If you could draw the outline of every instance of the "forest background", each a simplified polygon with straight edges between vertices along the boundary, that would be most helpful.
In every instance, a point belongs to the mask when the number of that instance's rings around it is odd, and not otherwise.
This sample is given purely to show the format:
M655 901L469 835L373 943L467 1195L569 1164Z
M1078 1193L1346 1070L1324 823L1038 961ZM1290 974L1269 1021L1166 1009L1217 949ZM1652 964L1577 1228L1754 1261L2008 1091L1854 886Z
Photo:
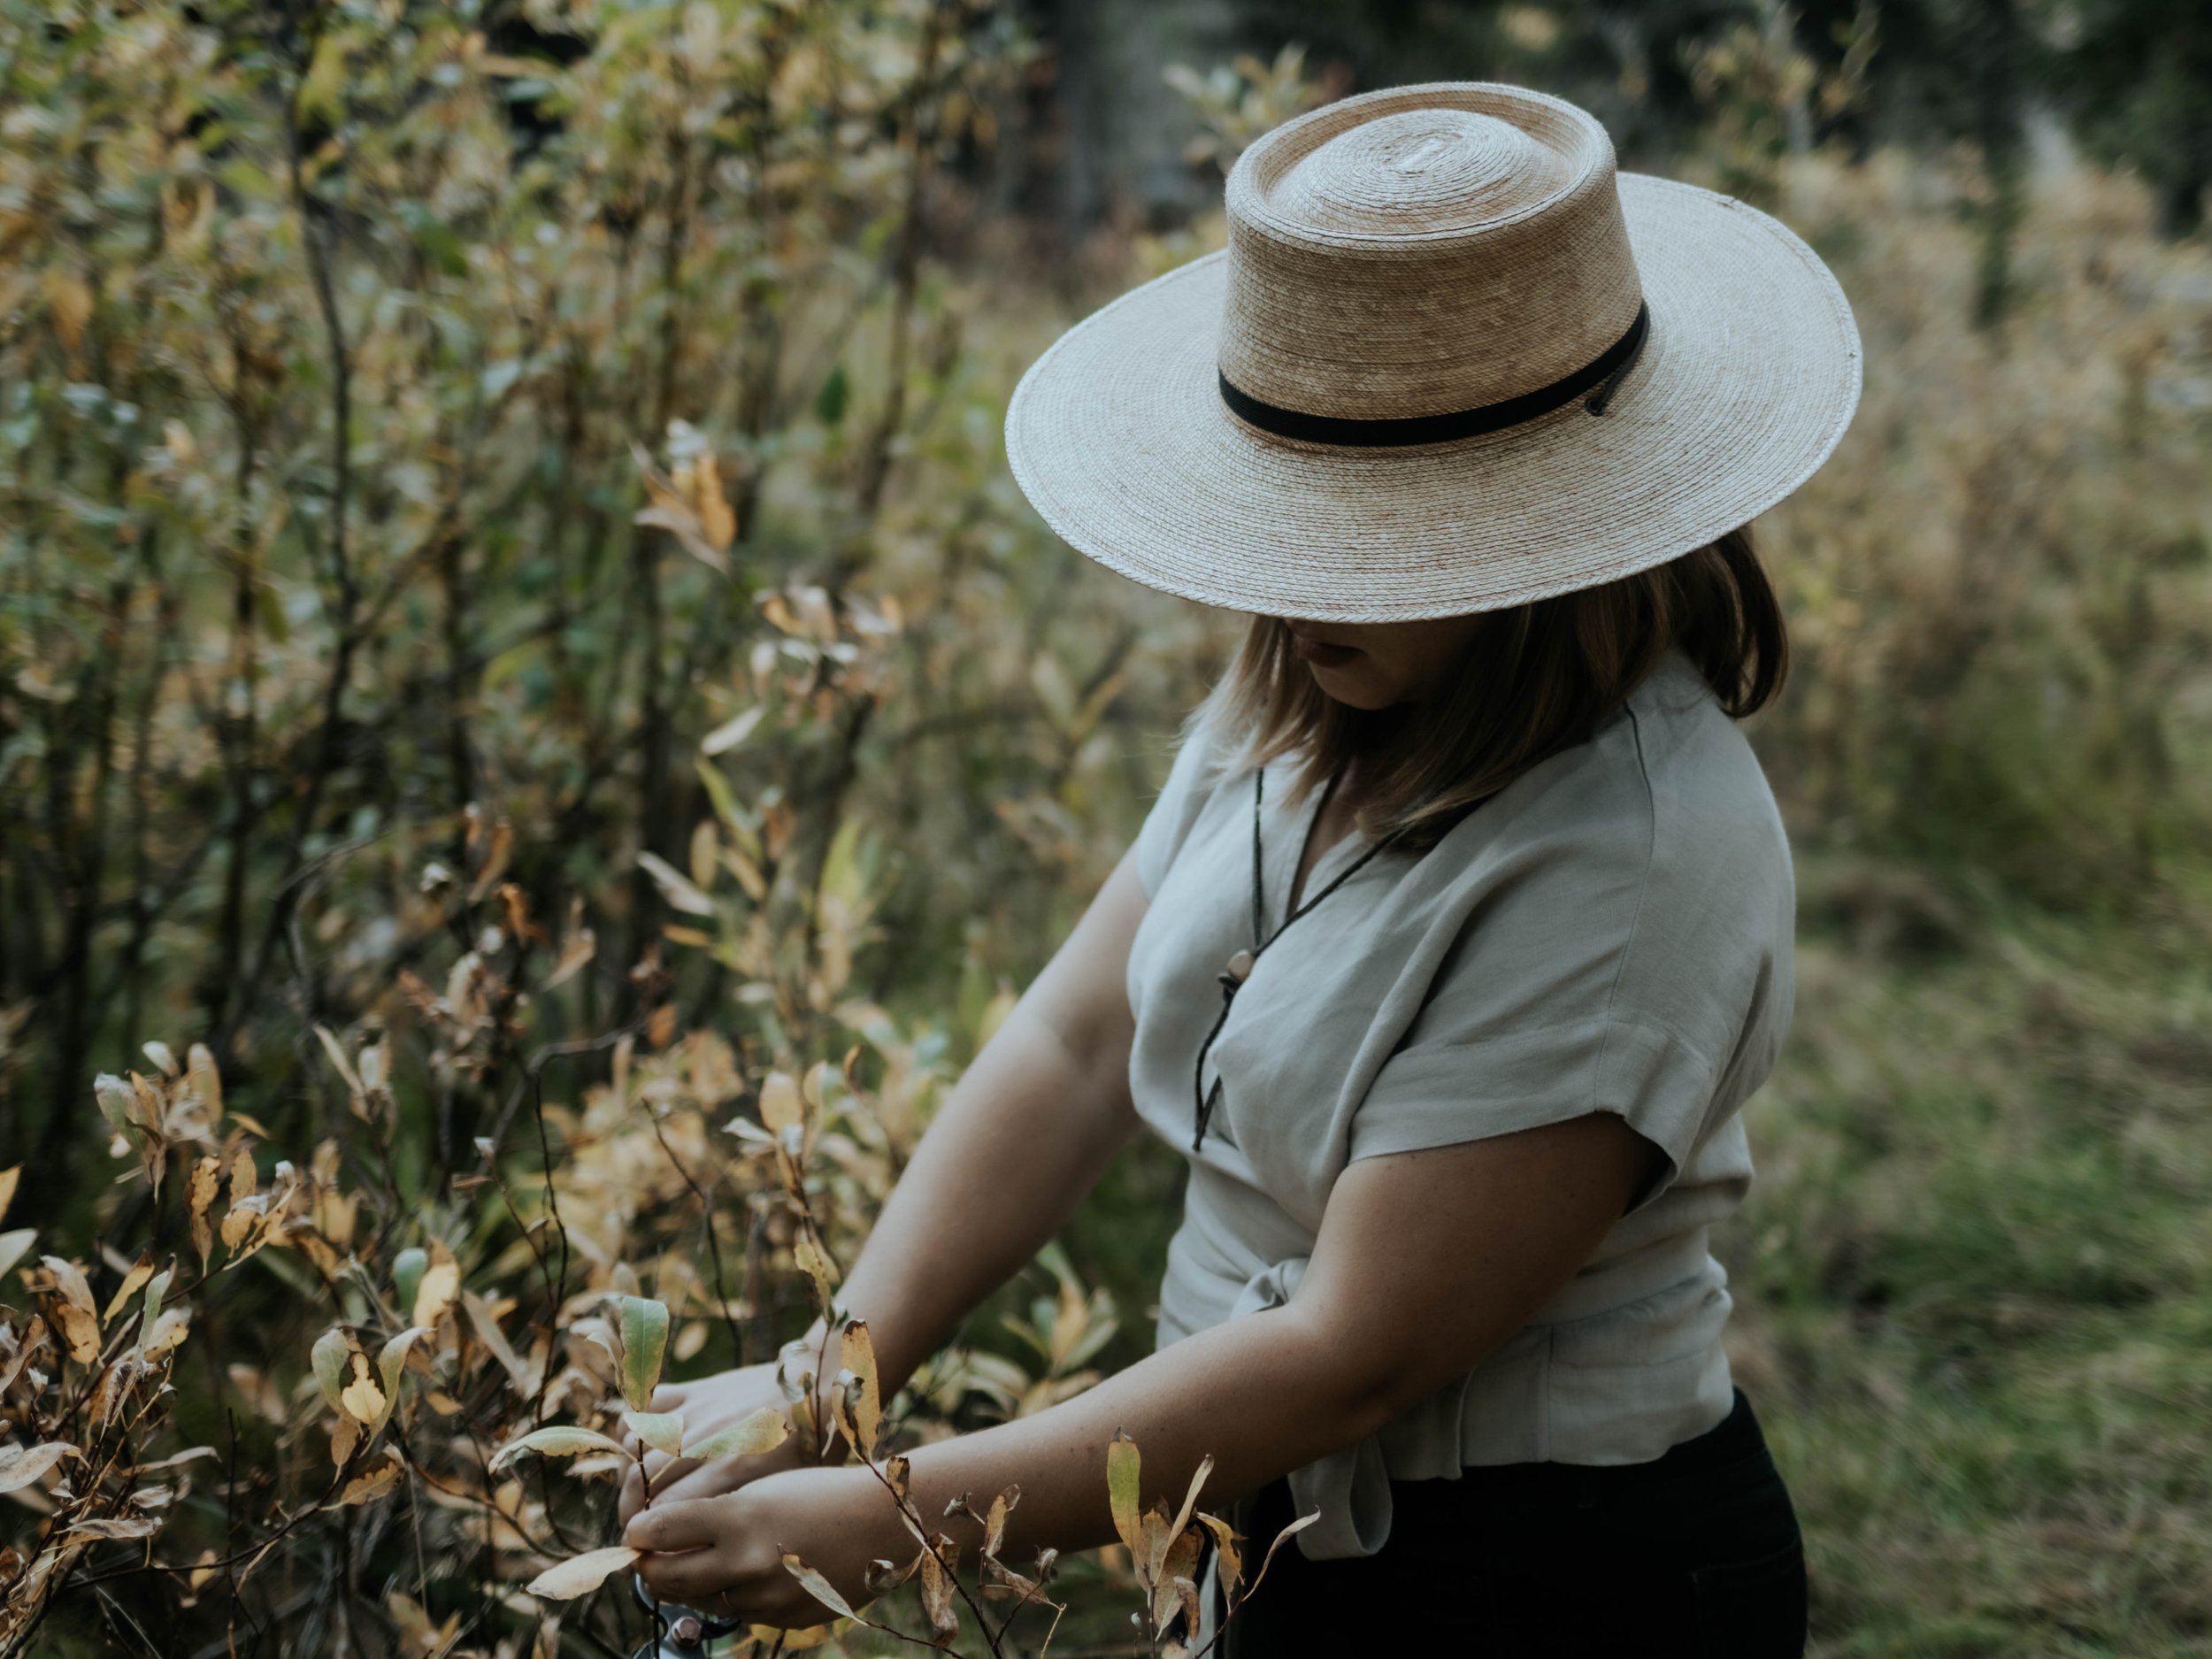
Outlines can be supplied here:
M1424 78L1506 78L1573 96L1607 121L1625 165L1722 187L1777 211L1834 265L1866 336L1865 403L1832 463L1761 528L1796 648L1786 695L1748 726L1790 824L1801 899L1797 1020L1778 1074L1747 1110L1759 1179L1717 1244L1737 1297L1730 1353L1801 1509L1817 1655L2201 1655L2212 1643L2212 12L2143 0L1323 5L1284 0L476 0L0 4L0 1653L625 1653L645 1626L619 1593L552 1601L522 1587L550 1563L607 1541L617 1455L497 1459L523 1431L557 1422L619 1432L649 1304L669 1309L669 1375L766 1359L827 1294L934 1106L1112 868L1164 772L1177 721L1225 664L1240 622L1116 581L1045 534L1007 477L998 434L1015 378L1061 327L1124 288L1220 243L1220 173L1255 134L1326 97ZM1180 1161L1133 1146L1048 1252L972 1318L887 1413L910 1440L1041 1408L1147 1351ZM1144 1652L1145 1546L1057 1563L1056 1653ZM868 1617L976 1652L1038 1652L1051 1616L937 1584L887 1595ZM879 1653L901 1643L842 1620L801 1639Z

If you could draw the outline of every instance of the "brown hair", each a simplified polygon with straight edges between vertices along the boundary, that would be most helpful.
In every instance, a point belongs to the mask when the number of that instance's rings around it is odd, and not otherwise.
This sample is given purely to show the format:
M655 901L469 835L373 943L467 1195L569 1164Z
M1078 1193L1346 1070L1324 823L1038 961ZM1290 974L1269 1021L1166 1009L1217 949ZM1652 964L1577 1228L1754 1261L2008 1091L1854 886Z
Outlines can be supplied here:
M1586 741L1655 668L1670 646L1679 645L1731 718L1743 719L1771 700L1787 674L1788 645L1782 614L1746 526L1652 570L1486 615L1457 670L1433 698L1379 710L1357 710L1327 696L1296 657L1284 620L1256 615L1235 661L1193 719L1222 718L1222 731L1243 734L1243 761L1257 765L1283 754L1304 754L1286 804L1300 802L1356 757L1363 772L1357 833L1371 840L1402 831L1397 845L1416 851L1432 846L1468 811L1551 755Z

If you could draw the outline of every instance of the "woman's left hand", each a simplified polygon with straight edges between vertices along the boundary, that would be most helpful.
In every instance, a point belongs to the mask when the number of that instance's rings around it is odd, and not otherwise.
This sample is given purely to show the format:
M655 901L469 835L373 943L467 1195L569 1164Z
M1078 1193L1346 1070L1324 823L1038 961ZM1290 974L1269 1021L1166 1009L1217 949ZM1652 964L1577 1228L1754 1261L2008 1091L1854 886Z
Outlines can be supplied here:
M839 1615L812 1596L783 1563L784 1552L795 1554L856 1609L870 1598L863 1585L867 1563L881 1557L905 1562L918 1547L897 1517L891 1494L870 1470L850 1467L792 1470L765 1476L732 1492L697 1500L651 1505L633 1516L622 1541L644 1552L634 1569L657 1600L772 1627L799 1628L828 1623Z

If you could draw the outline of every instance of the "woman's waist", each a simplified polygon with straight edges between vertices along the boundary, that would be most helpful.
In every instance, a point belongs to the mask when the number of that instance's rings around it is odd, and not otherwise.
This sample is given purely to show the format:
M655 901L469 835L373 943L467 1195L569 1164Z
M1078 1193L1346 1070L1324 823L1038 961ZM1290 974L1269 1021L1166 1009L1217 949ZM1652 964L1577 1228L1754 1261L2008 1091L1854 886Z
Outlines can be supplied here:
M1281 1286L1285 1294L1301 1279L1313 1240L1286 1217L1233 1212L1217 1202L1202 1202L1193 1189L1182 1225L1171 1241L1162 1302L1177 1310L1179 1335L1276 1300L1262 1284ZM1687 1299L1695 1283L1706 1295L1726 1283L1725 1271L1709 1251L1709 1227L1701 1223L1615 1256L1592 1261L1526 1320L1527 1326L1566 1325L1601 1318L1671 1291Z

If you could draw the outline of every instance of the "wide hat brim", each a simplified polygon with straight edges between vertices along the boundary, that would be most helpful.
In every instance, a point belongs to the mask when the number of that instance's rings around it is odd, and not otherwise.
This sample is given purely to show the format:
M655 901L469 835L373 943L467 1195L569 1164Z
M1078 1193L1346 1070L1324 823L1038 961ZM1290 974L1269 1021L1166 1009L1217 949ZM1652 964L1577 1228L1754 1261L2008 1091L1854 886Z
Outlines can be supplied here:
M1520 426L1446 442L1351 447L1291 439L1248 426L1224 404L1217 376L1227 254L1210 254L1128 292L1068 330L1030 366L1010 401L1004 440L1015 479L1050 528L1080 552L1139 583L1208 604L1271 616L1348 622L1411 619L1500 609L1616 580L1691 551L1747 523L1800 487L1832 453L1847 426L1861 392L1862 357L1857 330L1840 286L1814 251L1778 220L1732 197L1654 176L1620 173L1617 191L1651 322L1642 355L1600 416L1578 399Z

